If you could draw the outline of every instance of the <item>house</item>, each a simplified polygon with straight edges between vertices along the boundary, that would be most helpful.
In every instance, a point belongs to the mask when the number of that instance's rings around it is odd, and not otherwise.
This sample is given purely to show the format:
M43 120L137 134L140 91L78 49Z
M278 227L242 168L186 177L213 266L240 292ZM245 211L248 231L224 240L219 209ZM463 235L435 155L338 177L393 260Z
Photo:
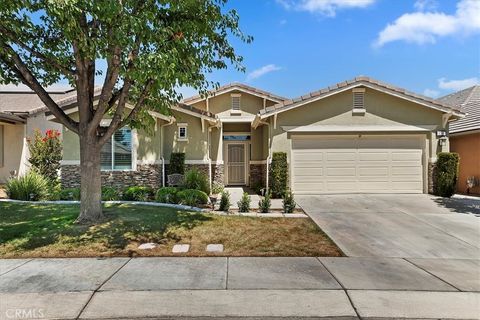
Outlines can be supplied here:
M7 85L5 86L0 86L0 184L5 183L10 176L21 175L25 173L28 169L28 160L29 156L28 147L26 141L27 137L32 136L35 130L39 130L44 133L48 129L62 130L62 126L56 123L47 120L45 114L46 108L36 94L26 86ZM74 89L67 87L48 87L47 91L53 99L60 100L69 96L75 95Z
M466 114L465 118L452 122L449 127L450 148L452 152L457 152L460 156L459 177L457 187L458 192L480 195L480 86L477 85L438 99L438 101L449 105L460 110Z
M346 193L427 193L433 189L432 173L438 152L449 151L447 131L449 122L463 117L464 113L451 106L367 77L358 77L294 99L288 99L247 85L235 83L220 87L207 97L196 96L188 98L173 107L169 116L151 112L157 121L152 133L122 128L102 150L103 183L107 185L120 186L140 184L156 187L164 185L171 152L182 152L186 153L186 166L199 168L208 174L211 179L227 185L269 185L267 173L273 152L286 152L289 165L289 186L297 194ZM79 185L79 141L76 135L64 128L64 158L62 166L62 183L70 187ZM73 101L61 107L75 118L77 110Z

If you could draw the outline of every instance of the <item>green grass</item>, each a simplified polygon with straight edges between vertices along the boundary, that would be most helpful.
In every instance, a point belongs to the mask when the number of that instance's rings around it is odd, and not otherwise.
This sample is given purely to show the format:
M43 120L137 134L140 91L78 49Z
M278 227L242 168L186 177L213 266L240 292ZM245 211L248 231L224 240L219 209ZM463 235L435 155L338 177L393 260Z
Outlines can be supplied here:
M105 220L94 226L82 226L74 223L79 211L78 205L61 205L0 203L0 257L75 257L98 256L171 256L171 248L176 243L191 243L191 249L188 255L197 256L206 256L205 246L210 243L222 243L225 247L224 256L340 256L341 252L321 230L309 219L267 218L254 218L234 216L222 216L184 211L168 208L132 205L108 205L104 207ZM145 242L159 243L158 247L152 250L137 250L138 245Z

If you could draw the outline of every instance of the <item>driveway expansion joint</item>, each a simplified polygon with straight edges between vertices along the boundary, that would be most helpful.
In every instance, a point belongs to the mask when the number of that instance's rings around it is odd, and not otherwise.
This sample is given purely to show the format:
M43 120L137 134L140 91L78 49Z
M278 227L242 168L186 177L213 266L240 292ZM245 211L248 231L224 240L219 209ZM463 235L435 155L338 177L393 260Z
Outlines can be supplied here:
M460 292L464 292L454 285L443 279L435 274L416 264L413 261L409 260L411 258L403 258L404 260L421 270L422 270L427 273L438 279L443 282L449 285L455 289Z
M11 272L25 265L35 259L32 259L34 258L30 259L29 259L23 263L21 263L21 264L14 267L5 272L0 274L0 276L2 276L9 273L10 272Z

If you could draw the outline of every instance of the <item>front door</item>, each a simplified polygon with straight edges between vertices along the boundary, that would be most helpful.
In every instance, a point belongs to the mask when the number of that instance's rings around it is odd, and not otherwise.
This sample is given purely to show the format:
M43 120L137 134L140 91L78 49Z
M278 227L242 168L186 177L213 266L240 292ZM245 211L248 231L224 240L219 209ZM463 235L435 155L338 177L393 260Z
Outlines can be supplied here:
M246 185L246 145L243 143L227 143L227 185Z

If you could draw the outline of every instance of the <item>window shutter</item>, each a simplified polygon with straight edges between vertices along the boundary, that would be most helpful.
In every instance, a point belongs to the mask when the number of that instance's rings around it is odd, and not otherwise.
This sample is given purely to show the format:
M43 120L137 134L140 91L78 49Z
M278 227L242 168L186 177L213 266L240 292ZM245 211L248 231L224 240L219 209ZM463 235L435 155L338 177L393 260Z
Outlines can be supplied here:
M353 108L356 109L363 109L365 108L364 103L364 92L355 92L354 90L353 95Z

